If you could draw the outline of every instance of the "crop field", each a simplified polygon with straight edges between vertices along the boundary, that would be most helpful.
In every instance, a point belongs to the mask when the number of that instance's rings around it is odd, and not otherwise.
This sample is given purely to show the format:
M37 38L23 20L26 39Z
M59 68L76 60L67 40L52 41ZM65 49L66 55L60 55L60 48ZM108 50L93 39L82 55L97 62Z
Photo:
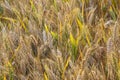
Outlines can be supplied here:
M120 80L120 0L0 0L0 80Z

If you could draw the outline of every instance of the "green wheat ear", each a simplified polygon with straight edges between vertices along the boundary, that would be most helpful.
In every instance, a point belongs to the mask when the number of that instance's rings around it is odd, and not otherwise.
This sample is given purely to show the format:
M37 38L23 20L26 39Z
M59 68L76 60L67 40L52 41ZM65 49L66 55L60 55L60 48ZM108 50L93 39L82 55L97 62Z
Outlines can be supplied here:
M0 4L0 15L2 15L4 10L3 9L3 8Z

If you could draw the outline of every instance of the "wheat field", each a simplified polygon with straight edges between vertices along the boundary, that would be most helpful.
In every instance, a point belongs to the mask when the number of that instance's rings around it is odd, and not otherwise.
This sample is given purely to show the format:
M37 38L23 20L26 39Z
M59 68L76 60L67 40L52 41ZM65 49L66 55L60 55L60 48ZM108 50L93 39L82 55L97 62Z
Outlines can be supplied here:
M0 80L120 80L120 0L0 0Z

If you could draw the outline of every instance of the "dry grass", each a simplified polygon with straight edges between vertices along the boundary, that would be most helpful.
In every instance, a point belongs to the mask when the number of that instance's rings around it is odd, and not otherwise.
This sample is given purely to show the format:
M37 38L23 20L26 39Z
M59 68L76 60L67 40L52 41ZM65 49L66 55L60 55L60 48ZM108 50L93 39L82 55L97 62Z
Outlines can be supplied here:
M120 80L120 40L120 0L18 0L1 0L0 3L0 80Z

